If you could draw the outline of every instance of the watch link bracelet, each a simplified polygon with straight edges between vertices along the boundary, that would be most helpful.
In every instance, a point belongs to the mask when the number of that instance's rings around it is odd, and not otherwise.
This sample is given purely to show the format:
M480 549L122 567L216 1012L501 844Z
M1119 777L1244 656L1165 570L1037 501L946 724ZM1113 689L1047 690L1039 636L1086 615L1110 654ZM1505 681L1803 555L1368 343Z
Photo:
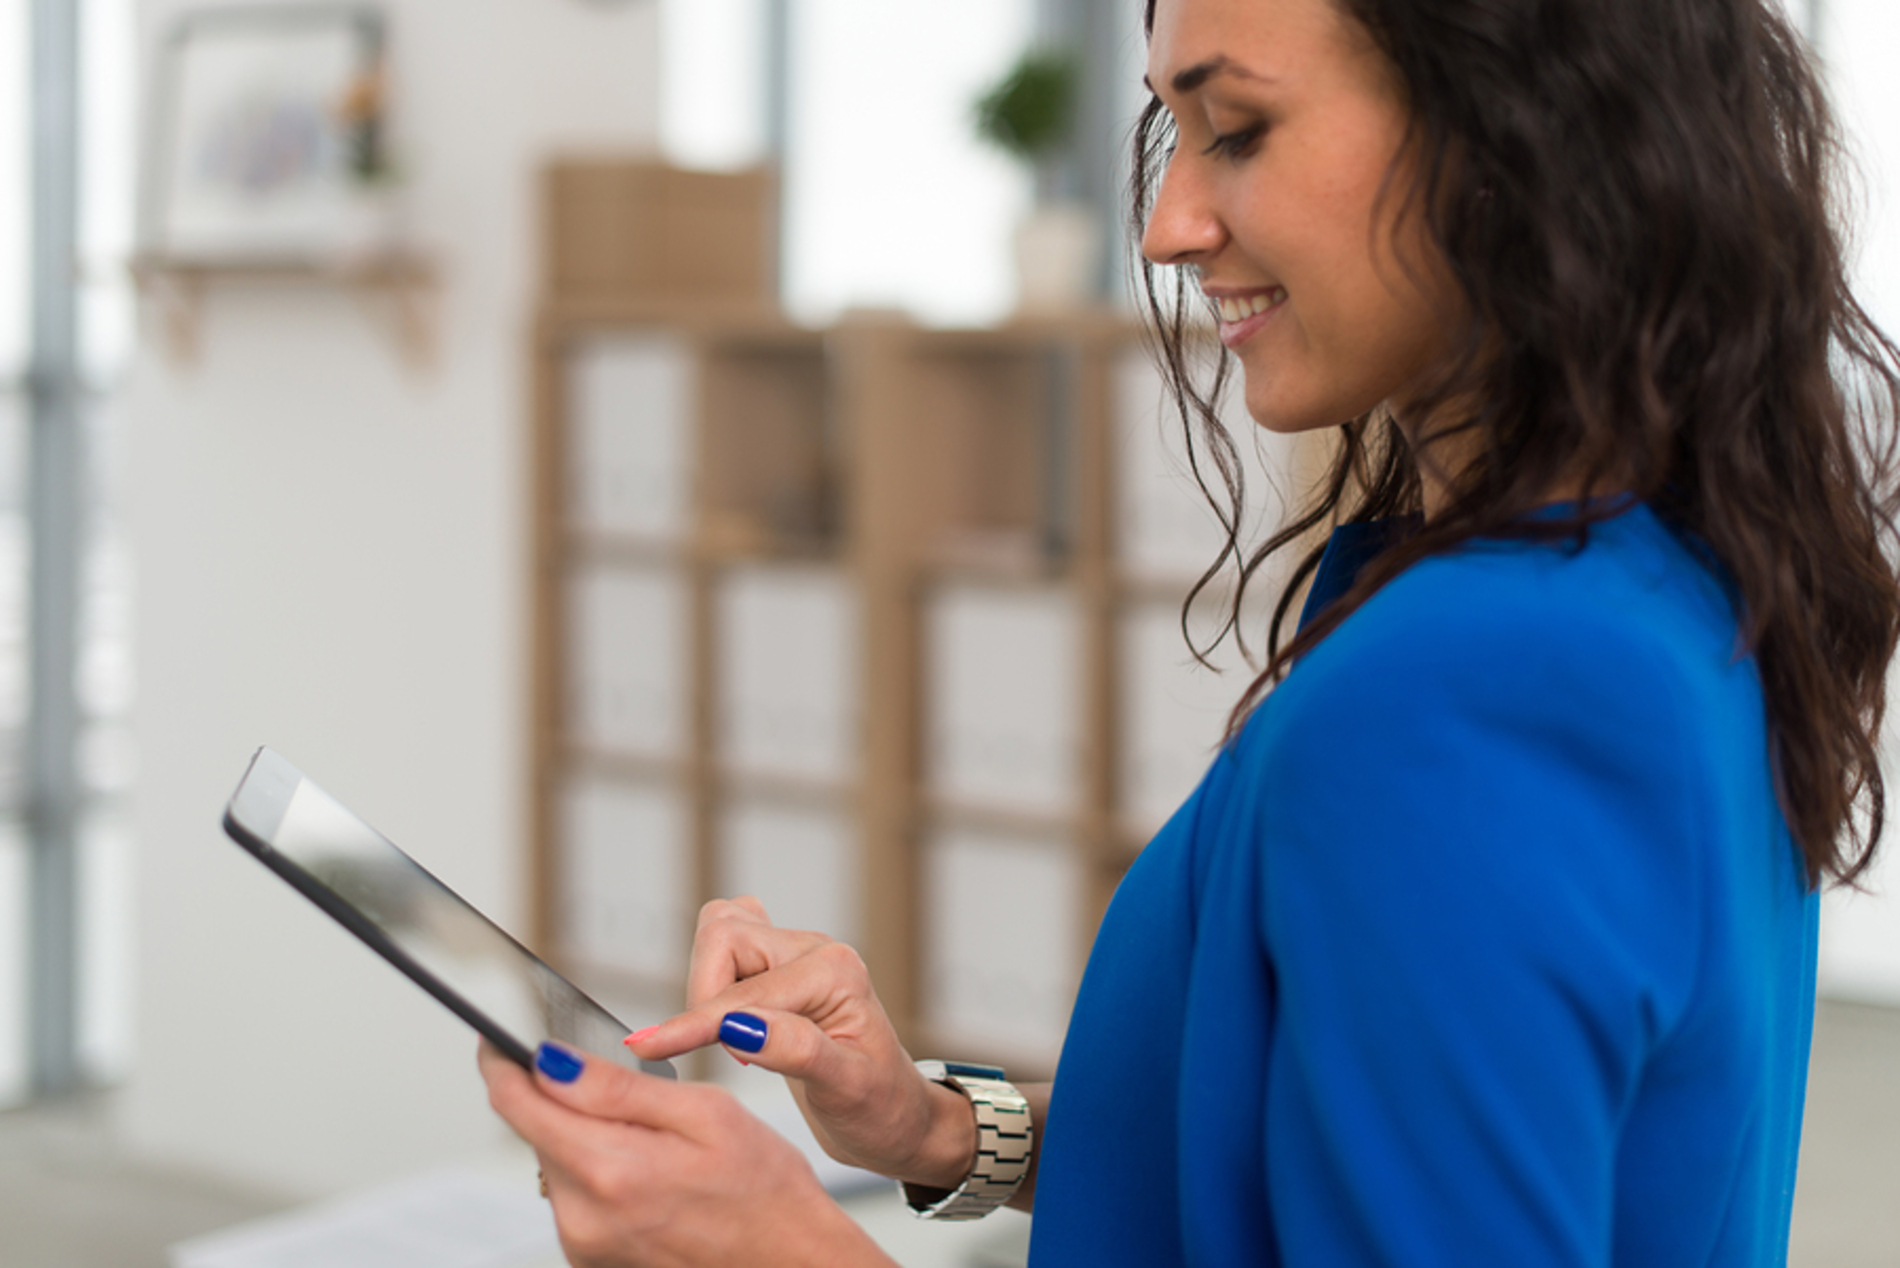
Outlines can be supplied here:
M899 1181L901 1190L914 1213L922 1219L959 1221L979 1219L1009 1201L1027 1176L1033 1154L1033 1129L1027 1101L997 1067L938 1061L919 1061L916 1066L926 1078L954 1089L970 1100L977 1128L977 1149L972 1169L957 1189L946 1190Z

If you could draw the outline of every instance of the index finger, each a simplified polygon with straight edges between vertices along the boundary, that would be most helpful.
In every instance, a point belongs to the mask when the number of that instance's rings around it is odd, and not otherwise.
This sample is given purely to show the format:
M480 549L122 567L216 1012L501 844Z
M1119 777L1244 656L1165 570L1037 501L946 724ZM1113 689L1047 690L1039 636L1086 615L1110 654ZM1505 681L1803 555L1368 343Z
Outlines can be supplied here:
M738 983L788 963L832 940L819 933L776 928L763 917L763 909L742 899L737 902L709 902L702 911L694 943L687 984L688 1008L700 1005Z
M820 1023L837 1017L842 992L860 982L840 973L839 959L848 959L862 976L862 964L848 948L816 935L804 935L817 939L800 954L777 966L736 981L666 1021L628 1036L624 1043L638 1055L651 1060L668 1058L718 1042L721 1020L732 1010L756 1007L800 1015ZM825 949L836 948L837 955Z

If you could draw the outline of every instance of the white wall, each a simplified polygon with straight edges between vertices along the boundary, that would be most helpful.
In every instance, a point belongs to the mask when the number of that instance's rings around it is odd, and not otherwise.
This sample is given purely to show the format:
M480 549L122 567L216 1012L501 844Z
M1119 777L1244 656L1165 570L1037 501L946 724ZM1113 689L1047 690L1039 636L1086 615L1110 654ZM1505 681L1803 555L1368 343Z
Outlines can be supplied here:
M1891 336L1900 337L1900 81L1891 73L1891 53L1900 46L1900 7L1891 0L1826 0L1822 5L1821 49L1860 170L1864 202L1858 224L1858 289L1863 302ZM1868 893L1835 893L1828 897L1823 922L1821 990L1836 997L1900 1004L1900 733L1890 731L1884 766L1889 789L1887 837L1883 859L1868 882ZM1900 682L1891 694L1895 710L1900 712Z
M207 299L201 362L175 367L147 343L128 388L139 592L139 970L136 1070L123 1102L127 1136L140 1150L296 1194L317 1194L397 1174L486 1147L502 1138L473 1073L474 1036L230 844L217 829L220 810L255 744L276 746L505 923L523 914L526 735L526 336L534 282L534 169L549 151L651 148L656 129L654 5L545 0L391 0L398 152L411 181L416 236L445 266L439 368L420 376L406 369L374 312L349 295L319 291L219 291ZM147 49L182 7L174 0L141 0Z

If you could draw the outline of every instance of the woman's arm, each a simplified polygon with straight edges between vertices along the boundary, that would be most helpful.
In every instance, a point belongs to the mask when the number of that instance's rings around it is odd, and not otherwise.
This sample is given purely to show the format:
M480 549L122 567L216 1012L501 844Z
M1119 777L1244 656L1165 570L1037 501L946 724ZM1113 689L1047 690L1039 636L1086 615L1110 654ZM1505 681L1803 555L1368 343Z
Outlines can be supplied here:
M1266 953L1274 968L1273 1022L1262 1103L1243 1112L1264 1124L1262 1170L1285 1263L1606 1265L1620 1231L1617 1182L1632 1108L1650 1085L1647 1064L1675 1032L1700 960L1703 841L1720 820L1702 807L1712 747L1696 732L1709 692L1694 690L1681 667L1690 657L1609 602L1556 602L1529 586L1449 596L1417 583L1391 590L1384 622L1344 629L1283 684L1259 759L1263 777L1254 828L1269 843L1255 893ZM1226 1052L1213 1047L1183 1078L1204 1117ZM1706 1166L1698 1139L1634 1144L1667 1150L1688 1170ZM1788 865L1762 830L1760 869ZM1729 646L1711 639L1708 660L1726 665Z
M976 1158L976 1128L970 1102L955 1090L924 1078L899 1042L860 958L850 948L818 934L774 928L755 898L709 903L701 915L689 977L687 1012L629 1038L629 1047L646 1059L664 1059L720 1041L736 1059L782 1074L821 1147L834 1159L928 1188L953 1189L967 1176ZM1048 1085L1018 1088L1029 1099L1032 1125L1041 1132L1049 1098ZM1035 1173L1032 1169L1010 1205L1027 1211L1033 1198Z

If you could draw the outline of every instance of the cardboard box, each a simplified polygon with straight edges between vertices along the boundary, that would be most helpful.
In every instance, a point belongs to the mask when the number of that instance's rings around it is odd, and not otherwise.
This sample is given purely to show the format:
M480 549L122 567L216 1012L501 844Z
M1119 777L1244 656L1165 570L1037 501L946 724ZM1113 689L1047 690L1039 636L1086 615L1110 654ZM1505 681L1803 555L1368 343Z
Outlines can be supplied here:
M686 171L657 162L630 160L562 160L549 165L545 177L545 291L550 298L597 301L634 300L753 302L775 306L777 299L777 251L776 178L764 168L729 174Z

